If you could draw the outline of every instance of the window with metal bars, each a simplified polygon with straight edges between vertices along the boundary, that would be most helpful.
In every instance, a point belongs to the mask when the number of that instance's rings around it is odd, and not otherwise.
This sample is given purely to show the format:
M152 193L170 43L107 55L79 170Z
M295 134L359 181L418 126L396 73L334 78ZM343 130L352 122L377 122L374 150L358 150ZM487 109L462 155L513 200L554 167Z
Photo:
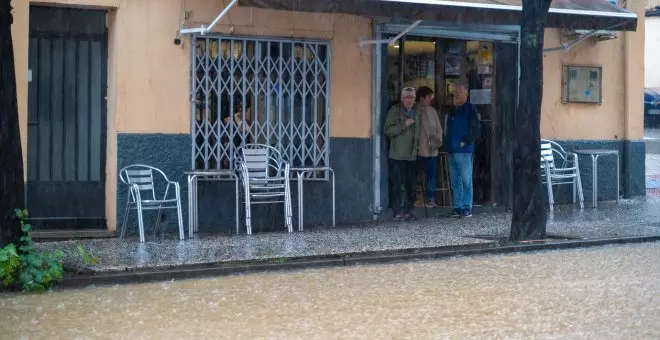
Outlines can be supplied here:
M192 91L192 165L194 169L235 169L234 159L237 148L246 143L266 144L277 148L292 167L316 167L329 166L329 122L330 48L327 42L280 39L226 37L214 36L195 36L193 40ZM312 174L312 178L325 178L326 173Z

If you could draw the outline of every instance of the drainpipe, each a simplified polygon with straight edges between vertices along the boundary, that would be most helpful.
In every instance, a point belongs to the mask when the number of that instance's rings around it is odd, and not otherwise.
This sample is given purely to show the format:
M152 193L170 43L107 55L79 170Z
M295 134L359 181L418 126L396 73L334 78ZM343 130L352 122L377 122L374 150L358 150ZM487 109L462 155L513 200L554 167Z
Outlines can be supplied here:
M631 59L631 44L630 33L624 32L622 36L624 47L623 59L624 77L624 86L623 90L624 94L624 99L623 126L624 130L622 155L623 161L623 169L619 169L622 173L623 198L630 198L631 196L632 175L631 171L632 167L632 145L630 139L630 118L631 114L630 109L631 81L629 72L631 72L629 62ZM629 3L626 7L630 7ZM641 100L641 96L638 100Z
M373 165L373 202L370 208L373 216L373 220L377 220L382 211L381 202L381 112L381 67L382 61L381 44L374 44L374 50L372 61L372 121ZM380 38L380 27L378 23L374 21L374 31L375 39Z

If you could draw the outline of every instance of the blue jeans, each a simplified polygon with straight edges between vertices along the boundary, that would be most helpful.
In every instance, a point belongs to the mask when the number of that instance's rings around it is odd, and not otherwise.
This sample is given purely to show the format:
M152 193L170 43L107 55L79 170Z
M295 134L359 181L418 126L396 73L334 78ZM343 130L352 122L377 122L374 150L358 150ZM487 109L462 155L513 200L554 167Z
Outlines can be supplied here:
M453 195L453 199L454 209L466 210L471 211L473 203L473 183L472 179L473 171L473 153L450 153L448 156L450 179Z
M423 166L425 177L425 200L430 201L435 199L436 179L437 175L438 157L421 157L420 155L419 159L423 162Z

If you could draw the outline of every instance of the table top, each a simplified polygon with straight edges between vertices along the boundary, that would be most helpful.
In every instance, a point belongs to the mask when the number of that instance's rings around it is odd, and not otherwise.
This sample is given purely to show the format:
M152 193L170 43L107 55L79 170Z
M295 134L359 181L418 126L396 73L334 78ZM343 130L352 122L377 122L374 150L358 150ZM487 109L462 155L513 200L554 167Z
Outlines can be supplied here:
M292 171L300 172L317 171L333 171L333 169L329 167L293 167L289 169Z
M604 155L619 154L619 150L609 149L579 149L577 150L573 150L574 153L586 155Z
M233 170L225 169L216 169L212 170L196 170L188 171L184 172L185 175L192 176L235 176L235 172Z

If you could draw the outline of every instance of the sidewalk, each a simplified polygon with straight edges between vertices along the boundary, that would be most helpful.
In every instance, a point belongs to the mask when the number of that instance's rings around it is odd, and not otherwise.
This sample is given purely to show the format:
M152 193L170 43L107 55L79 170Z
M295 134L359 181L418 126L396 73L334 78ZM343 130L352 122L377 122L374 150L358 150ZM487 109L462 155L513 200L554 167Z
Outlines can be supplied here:
M264 263L283 263L290 260L365 255L392 254L450 247L467 248L492 248L498 246L497 240L508 238L510 223L510 213L483 213L464 219L439 218L422 220L412 223L383 222L372 225L309 229L303 232L286 233L280 232L233 236L199 236L191 240L179 241L172 237L155 239L147 238L148 243L140 244L136 238L126 239L100 239L38 243L39 249L74 249L80 243L84 245L87 251L100 259L100 264L86 268L98 274L123 273L142 270L169 270L192 265L224 265L236 263ZM600 202L596 210L586 204L583 212L570 205L558 206L548 222L548 242L560 242L568 240L592 240L606 238L660 236L660 199L640 199L624 200L618 205L613 202ZM83 266L77 256L65 258L65 264L75 267Z

